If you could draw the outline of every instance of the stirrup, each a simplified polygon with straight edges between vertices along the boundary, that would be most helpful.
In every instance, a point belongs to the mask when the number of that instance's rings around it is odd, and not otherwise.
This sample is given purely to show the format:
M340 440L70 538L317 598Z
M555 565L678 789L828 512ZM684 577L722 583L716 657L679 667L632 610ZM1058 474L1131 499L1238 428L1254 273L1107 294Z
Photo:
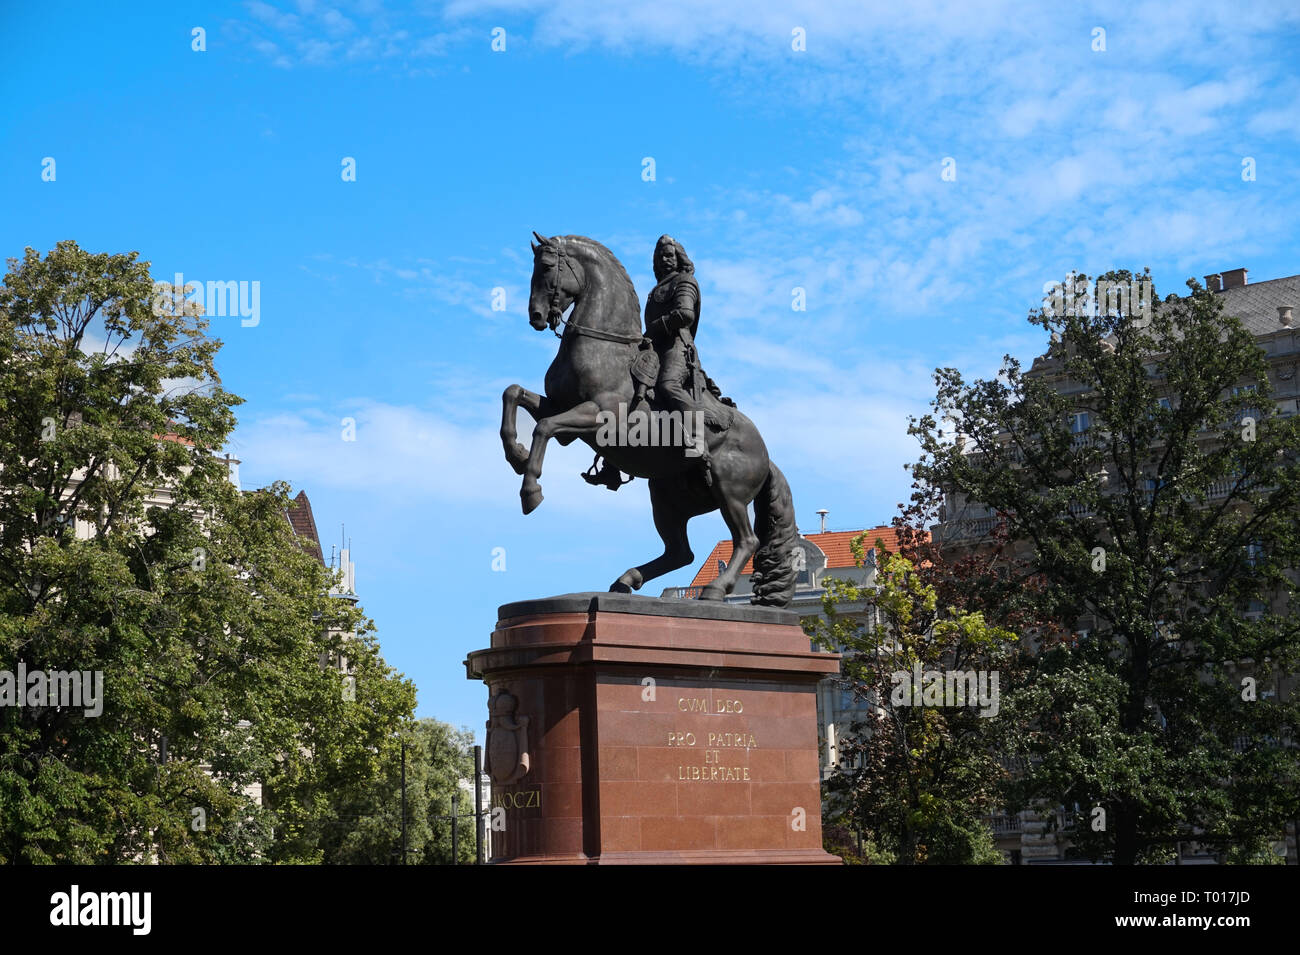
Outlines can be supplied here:
M583 479L593 486L603 486L612 491L616 491L623 485L630 482L634 479L631 475L625 480L620 479L622 472L617 468L610 465L607 460L601 465L601 455L597 453L587 471L580 474Z

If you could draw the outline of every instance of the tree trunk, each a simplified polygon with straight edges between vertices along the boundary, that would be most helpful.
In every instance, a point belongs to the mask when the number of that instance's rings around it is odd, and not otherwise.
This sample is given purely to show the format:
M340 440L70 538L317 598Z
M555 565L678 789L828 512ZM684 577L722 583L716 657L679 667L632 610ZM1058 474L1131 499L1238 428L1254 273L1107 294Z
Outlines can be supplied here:
M1137 857L1140 846L1138 836L1138 816L1135 808L1130 806L1120 806L1115 809L1115 843L1113 864L1130 866L1137 864Z

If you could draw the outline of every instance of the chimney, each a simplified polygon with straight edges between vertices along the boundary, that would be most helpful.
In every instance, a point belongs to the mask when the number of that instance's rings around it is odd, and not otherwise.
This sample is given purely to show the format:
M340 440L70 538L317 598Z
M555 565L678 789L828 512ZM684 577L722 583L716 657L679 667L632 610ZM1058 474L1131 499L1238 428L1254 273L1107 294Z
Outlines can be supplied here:
M1208 291L1214 292L1218 292L1222 290L1221 277L1219 273L1211 274L1205 276L1205 284Z
M1242 268L1230 270L1222 272L1223 286L1223 290L1227 290L1232 288L1243 287L1247 285L1247 269Z
M820 533L826 533L826 517L829 513L827 509L819 509L816 513L820 516L821 522Z
M1277 310L1280 324L1285 328L1293 328L1292 306L1279 306Z

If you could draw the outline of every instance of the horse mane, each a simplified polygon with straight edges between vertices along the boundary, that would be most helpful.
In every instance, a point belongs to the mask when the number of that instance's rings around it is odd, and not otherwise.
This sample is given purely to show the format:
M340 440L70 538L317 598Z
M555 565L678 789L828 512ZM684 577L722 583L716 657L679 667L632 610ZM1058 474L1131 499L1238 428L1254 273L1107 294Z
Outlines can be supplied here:
M626 296L635 313L640 317L640 301L630 276L621 262L610 250L598 241L586 236L576 235L557 237L567 245L585 250L597 258L605 260L611 267L611 274L620 287L619 291Z

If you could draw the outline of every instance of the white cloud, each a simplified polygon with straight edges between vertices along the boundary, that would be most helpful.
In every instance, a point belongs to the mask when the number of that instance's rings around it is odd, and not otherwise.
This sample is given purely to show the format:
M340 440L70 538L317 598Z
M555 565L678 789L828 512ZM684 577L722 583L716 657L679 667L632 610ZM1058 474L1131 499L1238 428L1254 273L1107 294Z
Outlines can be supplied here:
M481 415L476 423L456 422L432 410L359 398L335 402L329 411L317 408L244 419L229 444L242 463L242 475L245 486L262 486L274 480L287 480L296 487L319 487L380 496L390 501L426 502L431 501L518 511L520 479L505 460L498 432L500 416ZM603 493L613 499L601 504L626 511L644 503L630 494L613 496L578 479L577 474L590 464L592 451L577 443L565 449L553 442L549 445L542 481L547 509L581 513L591 508L594 494ZM529 445L533 423L525 411L518 414L521 443ZM355 440L344 440L344 418L355 418Z
M278 30L288 32L297 32L301 27L301 20L295 15L284 12L273 5L259 0L251 0L244 5L256 20Z
M355 30L355 24L337 10L331 9L324 12L321 16L321 21L325 29L333 35L342 35Z
M428 72L405 67L405 60L444 56L468 40L471 30L463 27L428 33L429 12L425 11L388 11L378 2L354 2L349 4L351 17L336 7L326 7L314 2L296 2L296 14L272 3L251 0L243 5L249 15L246 20L229 20L227 24L237 42L242 41L277 67L287 69L296 66L324 67L388 60L398 61L409 73Z

